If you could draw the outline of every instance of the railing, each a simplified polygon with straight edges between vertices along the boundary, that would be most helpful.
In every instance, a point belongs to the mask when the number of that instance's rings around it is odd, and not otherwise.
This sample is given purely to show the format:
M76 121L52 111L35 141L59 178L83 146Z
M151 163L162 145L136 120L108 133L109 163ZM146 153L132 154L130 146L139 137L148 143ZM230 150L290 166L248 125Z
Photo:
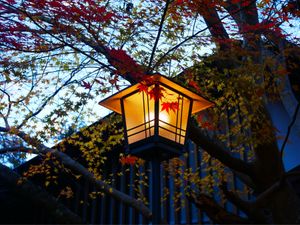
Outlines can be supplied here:
M65 184L72 187L74 194L73 198L62 201L73 211L82 217L85 222L91 224L145 224L150 223L137 211L121 203L106 195L91 198L89 195L95 191L95 187L84 180L75 181L71 179ZM161 214L164 221L169 224L205 224L210 222L207 216L193 204L187 200L184 190L185 183L181 175L175 174L168 168L161 166L161 180L162 190L168 190L166 194L160 193L163 197ZM151 189L151 163L145 163L144 166L137 167L134 165L121 167L118 157L120 152L113 152L108 156L108 160L103 171L103 177L111 180L111 185L115 188L136 198L143 197L149 201L148 205L151 209L151 195L154 194ZM201 152L193 144L189 144L188 152L189 150L188 158L180 158L183 163L181 170L189 167L193 170L200 168L204 170L203 165L201 165L202 156ZM234 179L232 186L233 187L242 189L241 183ZM236 208L226 202L225 207L232 211L236 211ZM117 174L122 172L122 176ZM178 179L183 181L178 183ZM205 175L205 171L201 174ZM134 190L139 188L139 191Z

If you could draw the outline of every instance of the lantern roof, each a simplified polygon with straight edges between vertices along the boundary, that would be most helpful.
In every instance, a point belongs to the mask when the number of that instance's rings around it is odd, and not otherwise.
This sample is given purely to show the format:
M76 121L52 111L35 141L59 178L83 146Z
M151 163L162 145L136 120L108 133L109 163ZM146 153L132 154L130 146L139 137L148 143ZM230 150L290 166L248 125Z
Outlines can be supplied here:
M192 113L196 113L210 107L214 105L214 103L197 94L178 84L164 76L157 74L150 77L153 79L153 80L173 89L174 90L179 93L184 95L193 100ZM99 104L107 108L120 114L122 114L120 99L134 92L139 91L139 83L138 83L123 90L99 102Z

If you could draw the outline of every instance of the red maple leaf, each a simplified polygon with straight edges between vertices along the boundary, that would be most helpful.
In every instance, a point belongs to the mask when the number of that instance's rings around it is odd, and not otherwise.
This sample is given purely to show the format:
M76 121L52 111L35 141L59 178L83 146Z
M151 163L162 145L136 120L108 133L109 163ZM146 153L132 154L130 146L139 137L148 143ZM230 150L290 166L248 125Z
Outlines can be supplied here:
M191 79L188 83L188 85L196 90L196 91L201 93L201 90L197 82L196 82L192 80Z
M92 86L90 83L90 82L81 81L83 82L82 86L86 89L87 89L91 90Z
M122 156L120 159L120 161L122 165L127 165L125 164L130 165L134 165L138 159L138 157L134 156L130 156L130 155L128 156Z
M97 79L95 79L95 83L96 82L101 85L103 85L105 84L101 81Z
M153 98L155 101L160 100L164 97L163 93L161 92L164 91L164 88L163 88L159 86L155 86L155 87L151 89L148 93L150 96L150 101Z
M143 92L148 93L148 87L149 89L148 85L145 84L145 82L140 82L142 83L139 83L138 87L137 87L139 91L139 92Z
M162 111L166 110L169 114L170 107L170 103L168 102L164 102L161 104L162 108L161 111Z
M209 130L215 130L215 128L210 122L206 121L206 122L201 123L201 127L204 128L208 129Z
M111 60L112 65L117 69L117 73L121 74L125 77L127 73L131 75L136 81L139 81L143 80L144 74L143 70L142 70L140 65L129 55L124 50L120 49L108 49L108 53L110 54Z
M197 117L197 121L201 123L203 120L204 122L204 117L205 117L204 113L199 113Z
M114 85L118 82L116 81L119 81L117 74L116 76L115 74L114 78L109 80L109 83L113 85Z
M173 102L164 102L161 104L162 108L161 111L162 111L166 110L167 112L168 114L171 109L173 112L174 112L179 109L179 105L177 101L176 103L175 101Z
M109 91L109 89L103 88L105 89L100 89L100 92L104 94L108 93Z

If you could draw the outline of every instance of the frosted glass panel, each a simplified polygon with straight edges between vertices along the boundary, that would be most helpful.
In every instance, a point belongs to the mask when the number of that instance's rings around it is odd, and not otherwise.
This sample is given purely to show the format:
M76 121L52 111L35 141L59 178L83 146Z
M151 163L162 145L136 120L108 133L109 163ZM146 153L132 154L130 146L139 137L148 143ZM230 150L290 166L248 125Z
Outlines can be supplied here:
M126 125L127 130L128 142L130 144L140 140L154 135L154 99L150 100L149 96L143 92L137 92L127 97L123 101L125 113Z
M158 102L159 109L158 110L158 135L181 144L185 144L185 140L188 118L191 101L187 98L168 88L163 85L163 97ZM154 97L150 101L150 96L143 92L135 92L135 93L124 98L123 102L126 122L126 126L128 139L128 143L131 144L140 140L153 136L155 131L154 127L155 123L155 112L154 108L155 104ZM167 110L163 110L163 103L172 103L176 105L175 109L170 108ZM151 90L153 86L148 89Z
M184 145L185 140L187 125L189 112L191 101L183 96L169 89L164 87L165 91L164 98L162 98L159 105L160 105L159 112L160 110L159 117L159 135L166 138ZM173 103L177 104L178 109L173 110L170 108L168 112L165 110L162 111L162 103Z

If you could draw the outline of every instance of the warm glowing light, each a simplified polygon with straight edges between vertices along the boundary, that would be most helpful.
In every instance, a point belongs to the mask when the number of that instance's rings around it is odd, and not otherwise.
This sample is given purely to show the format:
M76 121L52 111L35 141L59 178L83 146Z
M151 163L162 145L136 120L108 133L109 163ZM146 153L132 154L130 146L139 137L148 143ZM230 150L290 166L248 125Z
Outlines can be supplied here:
M168 113L164 111L161 111L159 114L159 120L164 122L165 123L169 123L170 119L170 117ZM146 121L144 122L149 123L151 120L151 122L154 121L155 117L155 116L154 112L150 112L148 117L147 115L146 117Z
M159 98L155 98L146 91L140 90L140 84L134 85L102 101L100 104L114 111L123 115L125 132L125 137L131 154L141 157L160 157L166 159L182 154L182 148L186 143L187 129L190 115L210 107L214 104L213 103L164 77L159 75L152 75L153 84L149 84L148 90L160 90Z
M160 112L159 115L159 120L160 120L166 123L169 123L170 118L167 112L163 111L164 112Z

